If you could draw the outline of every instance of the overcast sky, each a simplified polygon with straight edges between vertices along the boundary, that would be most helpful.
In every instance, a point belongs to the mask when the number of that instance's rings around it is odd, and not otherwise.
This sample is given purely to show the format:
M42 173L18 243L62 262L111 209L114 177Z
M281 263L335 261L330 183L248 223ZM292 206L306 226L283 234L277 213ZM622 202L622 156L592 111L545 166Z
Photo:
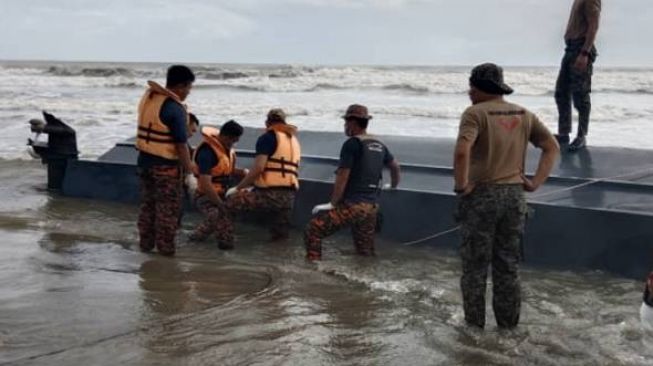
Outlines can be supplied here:
M508 65L556 65L562 53L562 38L572 0L227 0L0 0L0 59L189 62L344 64L467 65L489 60ZM653 0L604 0L602 20L598 43L601 66L653 66Z

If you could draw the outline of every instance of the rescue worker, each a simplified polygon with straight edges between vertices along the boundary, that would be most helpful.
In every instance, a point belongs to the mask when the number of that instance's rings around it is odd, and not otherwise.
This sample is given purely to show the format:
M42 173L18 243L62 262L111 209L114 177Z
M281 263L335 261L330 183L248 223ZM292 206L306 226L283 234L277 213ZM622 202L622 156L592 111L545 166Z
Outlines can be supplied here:
M460 220L462 241L460 252L462 259L462 270L461 285L466 324L482 328L485 324L485 300L488 266L492 266L493 296L493 308L498 327L510 329L518 326L521 302L520 282L518 270L520 259L520 239L523 233L527 208L524 191L532 192L538 189L548 178L559 151L558 143L545 126L533 113L522 107L504 100L504 96L514 91L504 83L502 67L488 63L476 67L471 71L469 95L473 105L462 114L454 156L455 191L459 196L457 219ZM542 150L537 171L531 180L523 175L528 142Z
M184 101L190 93L195 76L188 67L181 65L173 65L168 69L165 88L153 81L148 81L148 87L140 102L138 110L138 124L136 146L139 151L138 163L141 191L141 200L138 224L141 251L148 252L156 247L161 255L175 255L175 238L182 206L182 188L183 172L193 172L195 168L191 161L187 141L189 118Z
M233 148L243 134L243 127L231 119L218 130L212 127L204 127L200 130L204 141L196 148L193 160L199 167L198 185L195 196L195 202L198 209L205 216L204 221L197 226L188 239L195 241L204 241L210 234L215 234L219 248L224 250L233 249L233 232L231 218L225 207L224 196L227 190L236 179L241 179L244 175L244 170L236 168L236 154Z
M281 109L276 108L269 111L265 122L266 130L258 139L256 145L255 160L249 172L237 186L230 189L227 193L227 207L232 214L254 211L265 212L268 216L271 222L270 232L272 241L288 238L290 225L290 218L295 196L299 186L299 167L301 156L301 149L297 134L297 128L287 123L285 112Z
M599 27L601 8L601 0L574 0L565 35L566 48L556 85L555 98L559 114L557 139L560 144L569 144L572 127L572 102L578 113L578 123L577 136L568 148L572 152L585 147L590 117L591 101L590 97L593 66L597 56L597 51L594 45Z
M399 164L381 140L374 136L367 134L367 128L372 116L368 114L368 107L355 104L348 107L343 119L345 133L349 138L341 147L339 164L330 203L316 206L313 210L314 217L306 227L304 238L308 260L320 260L322 255L321 240L346 226L351 226L354 244L358 255L371 256L375 254L374 238L379 208L377 202L382 185L382 172L384 167L389 167L391 174L391 188L395 188L399 185L400 175Z
M653 333L653 272L651 272L648 277L645 286L643 297L643 302L640 311L640 318L643 326L646 331Z

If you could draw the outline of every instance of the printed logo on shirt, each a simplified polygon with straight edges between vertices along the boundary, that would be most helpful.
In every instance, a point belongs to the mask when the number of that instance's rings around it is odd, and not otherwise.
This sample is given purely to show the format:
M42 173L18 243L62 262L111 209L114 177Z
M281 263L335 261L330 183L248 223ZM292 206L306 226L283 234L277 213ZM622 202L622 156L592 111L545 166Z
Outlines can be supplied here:
M498 118L497 123L507 131L510 132L514 130L518 126L521 121L521 119L520 118L515 116L516 117L508 118Z
M525 110L514 110L512 111L490 111L489 110L488 115L493 116L514 116L523 115L525 114Z
M383 152L383 145L379 143L373 142L375 143L369 143L367 147L369 151L378 152Z

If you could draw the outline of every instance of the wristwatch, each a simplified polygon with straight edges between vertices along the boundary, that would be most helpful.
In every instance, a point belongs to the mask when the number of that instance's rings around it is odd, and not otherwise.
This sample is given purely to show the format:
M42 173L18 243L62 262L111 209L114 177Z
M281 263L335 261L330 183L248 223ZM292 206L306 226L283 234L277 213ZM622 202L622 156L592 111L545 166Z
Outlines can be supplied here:
M461 194L465 192L466 188L467 187L462 187L464 188L455 188L453 189L454 193L459 194Z

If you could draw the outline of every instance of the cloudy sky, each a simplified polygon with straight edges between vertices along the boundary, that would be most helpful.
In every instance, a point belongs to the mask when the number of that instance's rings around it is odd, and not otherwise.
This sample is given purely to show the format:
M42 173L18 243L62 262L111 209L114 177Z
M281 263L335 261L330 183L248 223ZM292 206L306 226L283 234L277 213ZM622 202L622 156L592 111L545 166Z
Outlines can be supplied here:
M343 64L469 65L490 59L508 65L555 65L561 57L562 38L572 0L183 0L0 0L0 59L124 61ZM604 0L602 22L598 42L602 66L653 66L653 20L653 0Z

